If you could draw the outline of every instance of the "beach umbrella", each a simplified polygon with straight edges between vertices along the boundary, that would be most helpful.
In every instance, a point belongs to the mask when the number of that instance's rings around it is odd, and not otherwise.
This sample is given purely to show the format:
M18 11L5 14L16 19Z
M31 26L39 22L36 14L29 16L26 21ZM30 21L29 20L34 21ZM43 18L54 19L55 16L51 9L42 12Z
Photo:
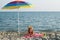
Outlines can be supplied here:
M10 2L3 7L2 9L5 10L16 9L18 9L18 33L19 31L19 11L20 13L19 9L22 8L30 8L31 6L31 5L24 1L20 0L17 0Z
M25 8L30 8L31 7L27 2L23 1L13 1L9 3L2 8L3 9L7 10L7 9L11 10L9 9L14 9Z

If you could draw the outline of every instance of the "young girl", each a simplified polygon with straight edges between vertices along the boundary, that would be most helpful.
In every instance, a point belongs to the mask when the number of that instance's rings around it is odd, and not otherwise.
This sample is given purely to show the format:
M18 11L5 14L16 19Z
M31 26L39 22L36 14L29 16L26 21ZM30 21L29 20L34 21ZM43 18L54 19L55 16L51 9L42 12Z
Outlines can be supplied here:
M28 30L27 34L23 37L28 38L30 38L35 37L33 38L38 37L43 37L43 34L34 33L32 26L30 26L29 25Z

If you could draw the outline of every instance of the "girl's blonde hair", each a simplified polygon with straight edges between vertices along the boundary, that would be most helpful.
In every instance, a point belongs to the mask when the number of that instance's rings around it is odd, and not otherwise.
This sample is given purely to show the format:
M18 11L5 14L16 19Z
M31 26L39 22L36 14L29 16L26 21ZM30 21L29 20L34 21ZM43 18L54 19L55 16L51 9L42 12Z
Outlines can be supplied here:
M32 33L33 35L33 28L34 27L30 26L28 28L28 33L30 33L30 29L32 29L31 35Z

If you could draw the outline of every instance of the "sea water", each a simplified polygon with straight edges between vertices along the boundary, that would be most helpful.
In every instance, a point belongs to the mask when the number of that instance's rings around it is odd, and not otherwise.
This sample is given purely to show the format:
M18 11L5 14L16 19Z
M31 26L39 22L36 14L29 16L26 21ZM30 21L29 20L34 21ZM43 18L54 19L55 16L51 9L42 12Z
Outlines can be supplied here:
M42 30L48 31L46 30L51 31L60 31L60 12L19 12L19 27L18 24L18 12L0 12L0 31L18 31L18 27L19 29L19 31L23 31L27 30L28 26L31 26L29 25L33 26L35 32L36 31L44 31Z

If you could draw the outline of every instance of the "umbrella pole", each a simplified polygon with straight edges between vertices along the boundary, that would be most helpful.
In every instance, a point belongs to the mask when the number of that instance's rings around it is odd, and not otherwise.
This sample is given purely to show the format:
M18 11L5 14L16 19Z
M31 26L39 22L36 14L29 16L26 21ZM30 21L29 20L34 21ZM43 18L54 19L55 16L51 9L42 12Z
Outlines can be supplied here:
M18 11L18 34L20 34L19 27L19 8Z

